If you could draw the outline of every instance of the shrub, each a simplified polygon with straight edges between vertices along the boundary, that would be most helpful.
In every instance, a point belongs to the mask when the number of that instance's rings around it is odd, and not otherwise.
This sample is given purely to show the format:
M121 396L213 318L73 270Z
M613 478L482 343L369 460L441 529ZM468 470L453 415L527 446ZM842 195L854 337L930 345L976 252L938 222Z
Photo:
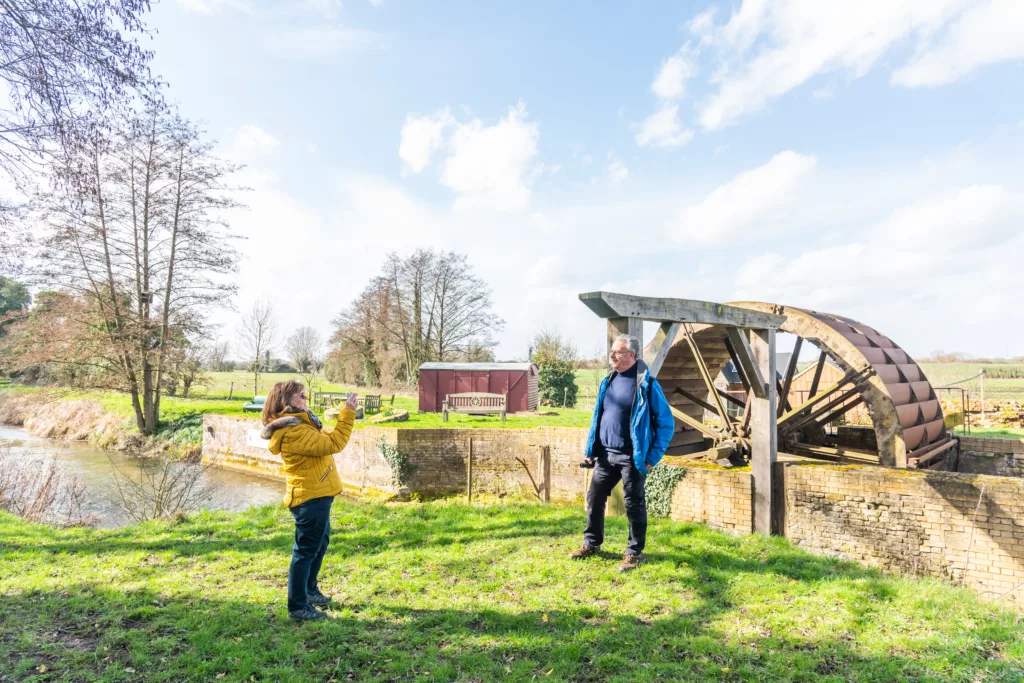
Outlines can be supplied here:
M541 401L551 401L553 405L564 405L564 407L573 407L576 403L578 389L576 384L573 364L566 361L554 360L546 363L539 368L538 384L539 394Z

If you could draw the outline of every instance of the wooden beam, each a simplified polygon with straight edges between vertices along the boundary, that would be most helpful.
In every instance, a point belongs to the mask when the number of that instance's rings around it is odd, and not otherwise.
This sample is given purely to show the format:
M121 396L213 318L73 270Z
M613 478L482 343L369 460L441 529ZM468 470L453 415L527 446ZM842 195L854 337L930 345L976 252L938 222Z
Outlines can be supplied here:
M813 422L821 426L837 418L863 401L863 395L853 396L859 390L855 385L851 390L841 394L821 407L816 409L808 415L786 423L781 429L786 433L791 433ZM844 407L834 413L831 412L839 406ZM852 401L853 405L842 406L848 401ZM818 419L827 414L829 416L824 420Z
M812 398L816 395L824 366L827 361L827 355L826 351L822 350L819 357L810 389L809 390L808 399Z
M740 400L729 394L726 391L716 387L716 391L722 398L728 402L741 408L746 408L746 403Z
M743 368L739 361L738 356L728 336L724 341L724 343L730 358L743 386L746 393L749 394L750 390L750 383L743 371Z
M652 357L644 359L652 376L657 377L663 364L677 337L681 324L677 322L673 323L669 322L662 323L652 342L650 350L654 352Z
M673 392L683 396L692 402L711 412L716 412L715 407L691 393L680 388L676 388Z
M790 357L781 389L779 400L778 414L780 416L789 405L788 397L792 382L797 366L799 356L803 341L802 337L797 337L793 352Z
M579 299L601 318L638 318L645 320L664 322L682 322L726 325L745 328L778 329L785 321L785 317L716 303L685 299L645 297L609 292L599 291L579 294Z
M775 353L776 333L774 328L762 331L752 330L750 344L740 335L744 344L734 343L742 361L745 353L749 350L751 360L756 360L757 365L752 368L751 377L771 377L766 386L762 381L760 387L764 395L760 397L756 396L756 385L751 388L755 395L751 401L751 460L754 513L754 531L767 535L772 532L772 522L778 502L773 499L773 478L778 447L776 392L776 358Z
M641 354L643 347L643 320L638 318L610 318L607 324L607 346L606 351L610 354L611 348L615 339L619 336L624 334L636 337L640 343Z
M793 409L781 417L778 421L780 426L784 425L814 405L824 400L833 393L848 384L855 382L861 375L865 371L850 371L843 376L840 380L828 387L819 394L810 398L802 404Z
M688 329L685 338L698 365L698 368L707 387L710 396L714 397L715 404L715 409L722 421L724 426L728 426L731 432L732 427L727 413L714 385L714 378L710 377L710 372L704 362L699 349L693 337L692 330Z
M768 388L763 378L751 346L744 333L737 329L731 327L727 329L727 333L742 369L756 398L765 400L768 396ZM775 389L773 380L770 393L775 395ZM774 358L771 364L774 368Z
M697 430L711 438L717 440L721 439L724 435L710 427L674 407L670 406L670 410L675 418L683 422L694 429Z

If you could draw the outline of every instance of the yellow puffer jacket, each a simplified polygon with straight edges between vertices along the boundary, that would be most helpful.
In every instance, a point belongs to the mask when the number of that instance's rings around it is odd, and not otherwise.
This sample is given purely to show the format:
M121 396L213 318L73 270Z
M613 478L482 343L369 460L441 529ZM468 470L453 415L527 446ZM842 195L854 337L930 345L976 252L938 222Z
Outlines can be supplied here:
M286 479L285 505L291 508L316 498L339 495L342 490L342 484L333 455L343 450L348 443L354 425L355 413L348 409L342 409L333 431L319 431L305 412L286 413L264 427L260 435L270 441L269 451L282 457Z

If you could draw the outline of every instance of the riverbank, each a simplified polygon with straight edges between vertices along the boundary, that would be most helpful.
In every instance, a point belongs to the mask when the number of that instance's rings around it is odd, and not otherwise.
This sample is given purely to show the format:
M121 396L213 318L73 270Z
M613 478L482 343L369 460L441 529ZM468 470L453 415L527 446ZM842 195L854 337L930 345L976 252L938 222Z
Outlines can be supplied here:
M623 518L609 518L606 553L585 563L570 562L565 555L578 544L582 512L576 508L551 505L474 506L448 501L419 504L373 505L338 499L332 513L333 538L322 575L322 586L336 597L331 619L299 627L287 621L284 605L287 562L292 542L292 517L278 505L239 513L201 513L176 523L153 523L113 531L45 528L0 515L0 680L461 680L898 680L1018 680L1024 673L1024 618L941 581L895 577L848 563L812 556L778 538L731 537L699 525L651 520L648 564L627 576L615 571L627 531Z

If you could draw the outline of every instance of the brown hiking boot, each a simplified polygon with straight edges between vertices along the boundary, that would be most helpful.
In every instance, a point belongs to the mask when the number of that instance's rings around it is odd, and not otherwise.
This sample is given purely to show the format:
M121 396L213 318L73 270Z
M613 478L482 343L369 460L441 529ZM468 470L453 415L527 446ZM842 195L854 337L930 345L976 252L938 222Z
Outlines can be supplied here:
M578 549L569 554L569 558L573 560L580 560L588 558L598 554L599 549L585 544Z
M622 562L619 567L619 572L625 572L637 568L646 562L646 557L642 554L634 554L626 552L624 554Z

